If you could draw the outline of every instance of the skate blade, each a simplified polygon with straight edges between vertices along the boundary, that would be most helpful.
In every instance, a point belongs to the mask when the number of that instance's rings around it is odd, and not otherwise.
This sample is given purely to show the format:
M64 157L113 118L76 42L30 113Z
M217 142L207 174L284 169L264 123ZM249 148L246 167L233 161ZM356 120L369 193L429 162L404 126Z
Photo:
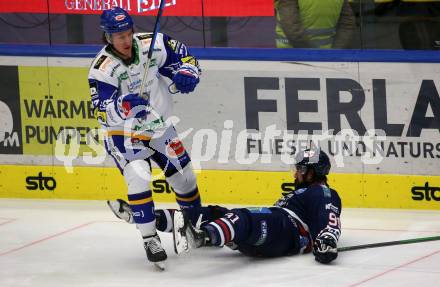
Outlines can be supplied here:
M179 255L185 252L188 252L188 243L186 239L187 238L182 237L179 235L176 236L179 237L175 239L174 250L177 255Z
M188 244L186 236L182 235L184 225L184 221L183 214L180 212L176 212L174 213L173 224L174 228L173 229L173 237L174 249L175 253L179 255L180 254L184 252L188 252Z
M166 266L165 261L160 261L162 262L155 262L154 265L156 268L157 269L160 271L164 271L166 268Z

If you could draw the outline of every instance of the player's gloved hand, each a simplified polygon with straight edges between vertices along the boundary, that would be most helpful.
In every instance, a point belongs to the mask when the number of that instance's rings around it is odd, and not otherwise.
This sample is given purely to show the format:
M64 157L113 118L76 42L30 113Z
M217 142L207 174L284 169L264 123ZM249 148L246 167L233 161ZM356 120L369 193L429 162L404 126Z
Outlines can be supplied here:
M313 253L315 257L315 260L321 263L326 264L330 263L332 261L337 258L338 254L337 251L337 243L335 237L331 233L325 232L323 233L318 235L314 242L313 249Z
M175 85L176 89L182 93L188 93L194 91L195 88L199 82L200 81L199 76L198 69L196 66L186 63L185 63L177 70L172 79Z
M149 101L139 96L139 94L125 94L127 95L122 95L117 99L116 104L118 110L121 115L126 118L144 118L147 114L147 110L149 105Z

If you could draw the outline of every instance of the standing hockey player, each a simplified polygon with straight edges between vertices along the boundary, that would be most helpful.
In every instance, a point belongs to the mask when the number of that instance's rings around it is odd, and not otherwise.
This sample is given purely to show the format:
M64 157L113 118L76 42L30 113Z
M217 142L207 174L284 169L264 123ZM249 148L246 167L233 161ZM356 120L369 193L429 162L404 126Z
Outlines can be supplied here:
M151 159L163 170L167 182L175 189L177 203L183 208L200 206L201 202L195 176L193 172L190 158L179 139L174 126L166 120L171 116L172 100L169 88L171 82L180 93L188 93L193 91L199 82L200 69L197 60L189 54L185 45L164 34L158 32L144 88L141 95L140 87L146 67L148 53L153 34L149 33L134 33L133 22L129 14L121 8L115 7L102 12L100 23L106 45L97 55L91 65L88 78L95 115L105 131L104 141L107 151L114 159L128 186L128 205L122 200L108 202L111 209L118 216L125 216L124 209L131 209L129 221L134 221L142 236L148 260L163 268L167 255L156 232L153 197L149 185L151 178Z
M174 215L174 231L175 251L179 253L204 246L228 246L250 256L265 257L271 257L291 255L313 251L316 261L327 264L337 258L337 243L340 236L340 223L341 201L336 191L330 188L327 183L327 176L331 166L328 156L321 150L306 150L297 154L294 173L295 181L295 190L285 195L271 207L226 209L218 206L203 207L198 210L176 211ZM202 214L202 220L209 220L198 228L193 226L200 214Z

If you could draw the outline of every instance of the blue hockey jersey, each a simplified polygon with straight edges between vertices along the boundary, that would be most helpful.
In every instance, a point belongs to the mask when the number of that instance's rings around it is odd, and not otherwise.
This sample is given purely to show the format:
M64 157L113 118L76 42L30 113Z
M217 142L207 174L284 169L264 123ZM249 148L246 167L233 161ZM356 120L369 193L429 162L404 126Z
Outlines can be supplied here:
M340 216L341 212L341 200L337 192L325 185L315 184L306 187L298 188L279 199L274 205L281 208L292 216L309 232L312 242L314 241L318 234L324 231L330 232L338 240L340 236L341 230Z

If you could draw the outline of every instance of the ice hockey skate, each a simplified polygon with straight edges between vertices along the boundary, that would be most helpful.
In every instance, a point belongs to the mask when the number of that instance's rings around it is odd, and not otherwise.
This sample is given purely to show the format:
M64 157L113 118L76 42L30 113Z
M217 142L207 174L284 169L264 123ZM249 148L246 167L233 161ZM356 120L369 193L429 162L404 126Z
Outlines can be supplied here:
M165 270L165 262L167 258L167 254L162 246L159 236L155 233L146 243L145 241L144 246L147 256L148 260L154 264L155 266L161 270Z
M174 214L173 223L173 233L174 249L176 254L180 254L184 252L188 252L192 249L201 247L206 246L209 241L208 236L204 230L196 228L192 225L190 221L185 215L183 211L176 210Z
M107 200L107 204L116 217L125 221L130 224L134 223L133 214L131 209L128 203L125 201L121 199L116 199L118 200Z

